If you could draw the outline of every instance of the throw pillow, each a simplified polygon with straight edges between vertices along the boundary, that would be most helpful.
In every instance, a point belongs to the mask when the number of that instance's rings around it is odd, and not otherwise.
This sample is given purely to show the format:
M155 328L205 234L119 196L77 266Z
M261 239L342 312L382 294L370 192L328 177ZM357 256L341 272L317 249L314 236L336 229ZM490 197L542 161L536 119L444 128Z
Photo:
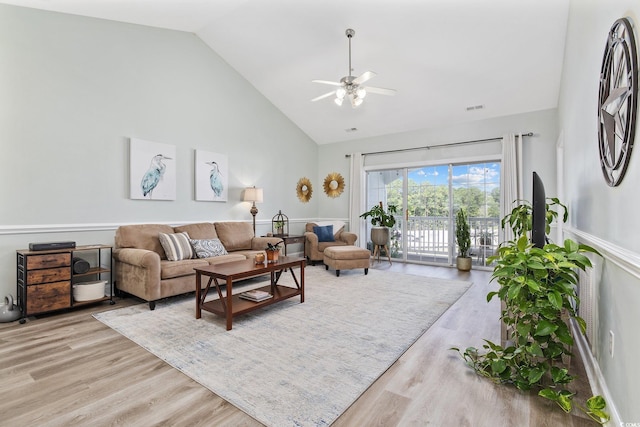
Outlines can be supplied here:
M329 225L325 226L313 226L314 233L318 236L318 242L334 242L333 225Z
M190 241L196 254L198 258L203 258L214 257L228 254L225 248L219 239L191 239Z
M172 261L176 261L193 258L194 254L193 249L190 243L189 235L185 232L171 234L159 233L158 237L168 260Z

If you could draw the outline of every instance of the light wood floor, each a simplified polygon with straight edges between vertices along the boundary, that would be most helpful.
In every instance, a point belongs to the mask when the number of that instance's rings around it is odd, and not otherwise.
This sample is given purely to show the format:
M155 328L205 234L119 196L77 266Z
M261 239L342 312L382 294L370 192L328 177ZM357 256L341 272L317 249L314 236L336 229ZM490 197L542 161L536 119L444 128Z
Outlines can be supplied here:
M116 306L104 304L29 320L25 325L0 323L0 425L33 426L102 426L112 425L135 426L171 425L188 426L257 426L261 424L197 383L93 318L92 313L138 303L134 298L119 299ZM449 279L461 279L475 282L469 291L453 306L335 422L334 426L566 426L592 426L596 424L580 416L566 414L553 404L510 387L497 385L473 374L449 347L482 346L482 337L499 342L499 306L497 300L487 304L485 296L494 285L488 285L489 272L476 270L466 273L444 267L433 267L396 263L375 263L375 268ZM585 381L577 381L579 396L583 399L591 394ZM573 369L584 379L579 358L573 357ZM341 278L348 280L349 274L363 274L355 271L342 271Z

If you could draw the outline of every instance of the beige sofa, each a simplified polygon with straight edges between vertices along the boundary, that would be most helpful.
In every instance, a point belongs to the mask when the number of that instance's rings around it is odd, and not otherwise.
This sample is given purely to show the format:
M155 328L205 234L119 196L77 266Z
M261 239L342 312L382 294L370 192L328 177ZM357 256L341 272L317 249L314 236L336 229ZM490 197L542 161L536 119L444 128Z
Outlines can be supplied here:
M269 241L274 245L282 239L271 237L255 237L251 224L240 222L193 223L175 227L159 224L145 224L120 226L116 232L113 254L116 289L148 301L151 310L155 309L155 302L159 299L195 291L195 273L194 268L232 261L251 259L258 253L263 251ZM159 233L171 234L186 232L190 239L219 239L228 254L213 257L184 259L176 261L168 260L159 238Z

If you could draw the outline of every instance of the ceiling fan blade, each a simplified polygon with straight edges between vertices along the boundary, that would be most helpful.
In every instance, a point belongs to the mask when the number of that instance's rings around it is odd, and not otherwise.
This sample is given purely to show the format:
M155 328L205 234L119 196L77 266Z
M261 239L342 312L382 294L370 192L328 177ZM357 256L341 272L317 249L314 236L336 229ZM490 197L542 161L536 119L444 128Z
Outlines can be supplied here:
M313 102L326 98L335 94L335 91L331 91L331 92L326 93L315 98L310 101Z
M312 82L317 83L326 84L336 86L342 86L342 84L341 82L337 82L322 80L312 80Z
M375 73L371 71L366 71L358 77L352 82L355 84L361 84L376 76L376 73Z
M363 89L365 89L367 93L372 93L390 96L394 96L397 92L397 91L393 89L374 87L363 87Z

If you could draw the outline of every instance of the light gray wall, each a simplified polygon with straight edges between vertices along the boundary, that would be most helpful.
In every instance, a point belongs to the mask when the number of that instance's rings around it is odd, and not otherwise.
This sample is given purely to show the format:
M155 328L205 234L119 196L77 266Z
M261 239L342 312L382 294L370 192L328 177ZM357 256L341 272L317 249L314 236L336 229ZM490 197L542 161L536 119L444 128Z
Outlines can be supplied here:
M626 176L620 186L613 188L607 186L600 170L597 134L598 118L597 111L599 76L607 34L615 20L627 16L633 20L636 33L636 43L640 42L640 3L636 0L572 0L570 9L559 111L559 122L565 146L564 163L564 194L570 210L570 230L586 243L596 246L604 256L599 286L598 307L600 318L596 354L599 367L620 415L620 421L627 423L640 423L640 399L637 387L640 382L640 369L637 362L640 349L637 327L640 323L640 236L637 213L640 208L637 185L640 181L640 152L632 153ZM615 338L614 357L609 356L609 331L613 331ZM636 128L636 152L640 139L640 128Z
M514 115L491 120L475 121L457 125L346 142L319 146L318 183L322 183L327 174L334 171L343 174L346 182L345 196L334 199L323 196L320 201L318 213L320 217L348 217L349 201L347 195L350 187L349 178L349 159L344 155L356 152L373 152L426 146L498 137L508 133L533 132L535 136L526 138L523 143L524 197L530 200L531 192L531 176L533 171L537 171L543 178L546 192L549 197L556 195L556 170L555 165L556 151L555 147L558 136L557 119L557 110L551 109L531 113ZM445 159L486 155L487 144L473 144L465 146L446 149L411 151L402 155L405 161L420 162L433 162L434 158ZM376 162L383 162L385 158L390 162L400 162L401 158L391 155L376 156ZM493 143L491 149L499 154L500 148Z
M201 221L230 220L250 221L249 203L240 201L244 187L254 185L264 188L265 202L258 205L258 233L270 231L271 218L280 209L291 218L294 229L316 215L316 199L304 205L296 197L295 186L299 177L317 175L317 145L283 115L234 70L193 34L17 7L0 5L0 255L0 297L15 292L15 250L27 247L29 242L72 240L80 244L113 242L114 228L123 223L156 222L179 223ZM177 197L175 201L129 200L129 137L176 145ZM194 200L194 149L226 154L229 162L229 202L199 202Z

